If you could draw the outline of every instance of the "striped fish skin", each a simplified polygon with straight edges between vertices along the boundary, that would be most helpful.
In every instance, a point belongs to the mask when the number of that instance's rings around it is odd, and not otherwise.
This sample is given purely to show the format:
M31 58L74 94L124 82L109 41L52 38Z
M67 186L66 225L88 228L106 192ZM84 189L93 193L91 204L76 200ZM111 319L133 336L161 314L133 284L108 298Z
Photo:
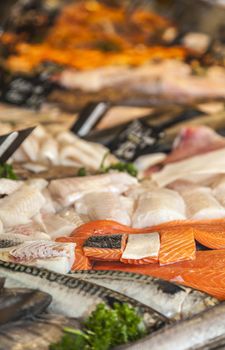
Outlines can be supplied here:
M91 270L89 271L79 271L73 272L74 276L83 280L90 281L95 283L125 294L130 297L134 298L160 312L160 313L173 320L181 320L192 316L219 303L217 299L206 294L183 286L179 286L175 284L149 276L140 274L117 271L97 271Z
M222 303L191 318L180 322L160 330L151 336L148 336L132 344L125 345L117 348L117 350L127 350L125 349L134 350L169 350L173 349L180 350L191 350L224 349L223 344L222 347L213 347L213 343L217 343L219 339L224 341L225 327L225 303Z
M30 267L22 265L0 261L0 275L6 277L6 286L9 287L17 286L22 284L25 287L32 287L51 294L53 299L50 309L54 312L60 313L68 317L83 318L87 317L89 313L95 309L96 305L102 302L105 302L109 304L116 302L125 302L137 307L143 316L150 332L159 329L169 322L169 319L159 313L151 308L135 300L117 292L98 285L88 281L84 281L77 278L52 272L44 269L40 269L36 267Z

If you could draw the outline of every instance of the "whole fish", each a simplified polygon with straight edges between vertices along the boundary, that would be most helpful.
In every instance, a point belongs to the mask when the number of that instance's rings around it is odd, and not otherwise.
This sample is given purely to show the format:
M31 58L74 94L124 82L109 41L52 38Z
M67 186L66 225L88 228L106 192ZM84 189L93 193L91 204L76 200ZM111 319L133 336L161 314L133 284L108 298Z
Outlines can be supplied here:
M82 280L74 277L53 272L35 267L30 267L13 263L4 262L0 261L0 274L5 277L7 277L6 284L7 287L23 286L35 288L45 292L51 293L53 300L50 309L54 312L60 313L69 317L82 318L86 317L99 303L104 302L111 304L115 302L126 302L138 308L143 316L150 333L158 329L169 323L169 319L151 308L135 300L117 292L91 282Z
M79 323L74 320L72 320L61 315L51 314L47 314L47 315L39 317L34 320L22 320L12 323L0 327L0 350L18 350L16 349L25 350L49 350L49 345L53 343L57 343L61 338L63 334L63 327L69 327L80 328Z
M225 329L225 303L222 303L187 320L175 324L157 332L152 336L148 336L135 343L116 348L119 350L123 350L127 349L132 350L169 350L174 349L179 350L220 349L224 349ZM222 348L218 343L222 342ZM213 345L214 341L216 345Z
M52 300L52 297L47 293L42 292L29 289L10 289L4 288L0 294L0 325L25 317L30 316L34 317L34 316L38 315L44 311L48 307Z
M219 303L217 299L206 294L193 289L171 283L160 279L145 275L118 271L95 271L91 270L89 271L79 271L73 272L74 276L83 280L93 282L97 284L111 289L124 294L135 299L156 310L167 317L174 320L179 320L190 317L206 309Z

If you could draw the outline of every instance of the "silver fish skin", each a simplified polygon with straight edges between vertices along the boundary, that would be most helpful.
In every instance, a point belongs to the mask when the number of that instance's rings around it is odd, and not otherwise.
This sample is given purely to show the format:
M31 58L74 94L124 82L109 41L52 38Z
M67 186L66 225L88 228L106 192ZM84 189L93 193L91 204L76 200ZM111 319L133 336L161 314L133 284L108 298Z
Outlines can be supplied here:
M76 271L72 273L74 276L83 280L92 282L124 294L141 302L156 310L165 316L173 320L181 320L192 316L219 303L217 299L196 290L182 286L149 276L133 273L117 271L92 271Z
M98 304L104 302L110 305L115 302L125 302L131 304L139 310L143 317L149 330L149 332L157 330L170 322L170 320L151 308L137 301L122 294L88 281L84 281L74 277L53 272L43 269L35 267L0 261L0 275L6 277L6 285L8 288L17 286L21 286L29 288L38 289L44 292L48 292L52 295L53 301L49 309L53 312L59 313L69 317L84 319L93 311Z
M72 320L61 315L53 314L49 314L36 318L33 320L22 320L12 323L0 327L0 350L49 350L49 345L53 343L57 343L61 338L63 334L63 327L73 327L79 330L80 324L76 320Z
M202 312L187 320L182 321L171 326L165 327L164 329L157 332L153 336L148 336L132 344L128 344L115 349L119 350L127 350L125 349L134 350L169 350L173 349L180 350L184 350L215 349L213 343L225 338L225 303L221 303L220 305L216 305L208 310ZM219 349L224 349L224 347L219 347Z
M6 324L7 322L11 322L21 318L30 316L33 317L43 312L48 307L52 300L52 298L49 294L38 291L27 289L10 289L4 288L0 294L0 325Z

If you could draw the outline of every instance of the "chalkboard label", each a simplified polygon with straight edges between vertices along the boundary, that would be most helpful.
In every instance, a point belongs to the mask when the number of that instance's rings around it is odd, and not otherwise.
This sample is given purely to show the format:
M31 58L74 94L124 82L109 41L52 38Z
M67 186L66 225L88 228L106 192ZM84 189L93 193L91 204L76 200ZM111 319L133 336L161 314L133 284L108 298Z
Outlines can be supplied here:
M134 161L138 156L149 153L151 151L157 146L158 141L161 137L163 133L157 133L154 128L150 127L148 124L143 121L139 120L135 120L123 129L114 139L108 146L114 155L120 159L124 161Z
M19 106L23 106L32 108L39 109L46 98L53 88L53 85L45 76L40 74L40 75L31 76L21 75L17 75L7 79L3 79L2 84L1 91L1 101L5 102Z

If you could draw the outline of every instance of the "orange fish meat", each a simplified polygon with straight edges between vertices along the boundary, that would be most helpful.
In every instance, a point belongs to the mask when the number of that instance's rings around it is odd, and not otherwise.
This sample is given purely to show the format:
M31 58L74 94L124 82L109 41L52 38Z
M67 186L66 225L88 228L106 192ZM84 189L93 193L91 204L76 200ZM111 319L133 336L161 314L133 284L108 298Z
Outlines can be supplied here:
M162 231L160 235L161 239L161 243L159 257L159 261L160 265L164 265L171 264L186 260L191 260L195 259L196 248L195 243L194 236L194 232L192 228L179 228L181 229L168 230Z
M216 226L201 228L203 229L199 228L194 229L194 235L196 240L200 243L206 247L213 249L225 249L225 229L224 229L219 226L215 225Z
M97 236L93 236L88 239L84 244L83 249L85 256L86 256L94 260L120 261L123 252L125 248L127 239L127 235L123 234L116 234L118 235Z

